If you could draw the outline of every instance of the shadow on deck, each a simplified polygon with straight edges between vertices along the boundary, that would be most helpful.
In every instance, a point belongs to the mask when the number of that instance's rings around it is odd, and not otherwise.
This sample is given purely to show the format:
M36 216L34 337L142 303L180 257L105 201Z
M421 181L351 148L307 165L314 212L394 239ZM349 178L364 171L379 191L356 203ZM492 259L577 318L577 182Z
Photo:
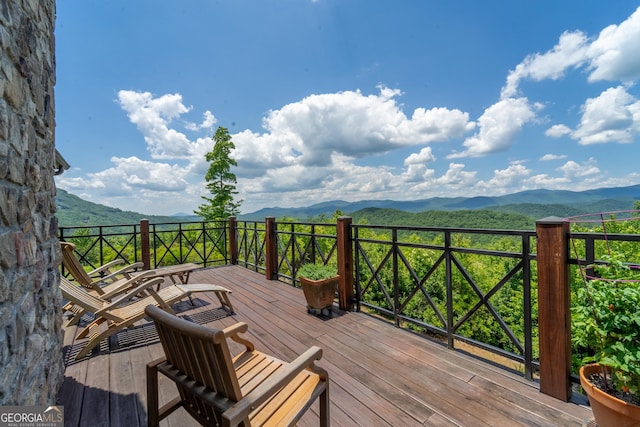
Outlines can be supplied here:
M236 265L194 271L189 283L215 283L232 290L231 299L237 314L230 315L220 307L216 296L203 293L195 294L193 307L187 300L175 305L176 313L192 321L221 329L241 320L249 325L248 337L258 349L289 361L312 345L322 346L325 356L317 363L328 370L330 378L331 420L333 426L423 426L580 426L592 416L589 408L573 403L565 403L540 393L536 383L528 382L518 375L462 353L449 350L440 344L392 326L363 313L333 311L331 318L308 315L302 291L280 282L267 280L261 275ZM89 357L76 362L72 360L82 344L74 342L76 327L65 330L65 354L67 366L58 404L64 405L66 426L87 425L146 426L146 391L145 364L163 354L153 325L144 320L135 327L116 334ZM181 408L160 424L167 426L196 425ZM318 426L317 401L298 424ZM175 388L167 381L160 380L161 402L174 396Z

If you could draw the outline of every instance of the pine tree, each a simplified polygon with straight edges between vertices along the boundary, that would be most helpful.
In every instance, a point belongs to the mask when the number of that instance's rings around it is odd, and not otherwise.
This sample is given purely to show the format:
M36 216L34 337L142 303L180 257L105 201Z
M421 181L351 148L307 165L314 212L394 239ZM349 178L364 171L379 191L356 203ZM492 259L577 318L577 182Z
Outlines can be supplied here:
M234 195L238 194L236 187L237 180L235 175L231 170L231 166L237 166L237 162L231 157L230 153L235 147L227 128L219 126L216 131L213 137L214 145L212 151L206 153L205 158L210 164L209 168L205 176L206 186L213 197L202 196L206 203L201 204L198 209L194 211L195 214L202 217L206 220L222 220L239 213L239 207L242 201L234 201Z

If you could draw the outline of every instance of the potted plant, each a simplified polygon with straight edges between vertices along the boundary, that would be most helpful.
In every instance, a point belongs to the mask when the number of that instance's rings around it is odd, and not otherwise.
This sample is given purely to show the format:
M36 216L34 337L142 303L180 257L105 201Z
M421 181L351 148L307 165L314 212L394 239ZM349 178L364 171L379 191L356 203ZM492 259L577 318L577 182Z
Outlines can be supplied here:
M322 264L307 263L302 265L298 271L299 280L307 302L307 311L316 314L323 314L327 315L330 313L337 288L339 278L336 268Z
M613 254L606 257L606 264L592 265L594 277L585 278L583 287L579 288L576 293L578 303L572 309L574 327L572 335L573 344L579 349L592 349L581 361L586 364L580 368L581 385L587 394L598 427L619 426L640 426L640 283L634 268L622 260L620 255Z

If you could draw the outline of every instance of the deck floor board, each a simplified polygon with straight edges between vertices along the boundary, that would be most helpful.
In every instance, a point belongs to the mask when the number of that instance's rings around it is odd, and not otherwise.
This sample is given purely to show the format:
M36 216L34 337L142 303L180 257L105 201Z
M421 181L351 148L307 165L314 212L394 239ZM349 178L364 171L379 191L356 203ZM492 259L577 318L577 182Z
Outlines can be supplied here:
M335 307L330 318L308 315L302 291L282 282L266 280L263 275L238 266L227 266L197 270L191 273L190 283L211 283L230 288L235 314L230 315L223 309L214 294L193 293L193 305L187 300L174 305L177 314L195 322L221 329L240 321L249 324L248 337L258 349L290 361L313 344L324 348L323 358L317 363L328 370L330 378L331 422L333 426L397 426L580 426L591 417L590 409L579 404L562 402L540 393L536 383L529 382L516 373L500 368L460 351L451 351L441 344L394 326L364 313L342 312ZM145 318L133 328L118 333L91 355L77 362L68 357L64 383L61 389L58 404L64 405L66 426L90 425L131 426L146 425L146 363L163 354L152 324ZM197 425L182 408L162 422L162 426L188 426ZM74 340L78 328L70 327L65 330L65 353L77 353L82 343ZM160 377L160 403L168 401L177 391L169 380ZM318 425L318 406L316 402L299 422L300 427ZM238 351L238 345L233 342L230 349Z

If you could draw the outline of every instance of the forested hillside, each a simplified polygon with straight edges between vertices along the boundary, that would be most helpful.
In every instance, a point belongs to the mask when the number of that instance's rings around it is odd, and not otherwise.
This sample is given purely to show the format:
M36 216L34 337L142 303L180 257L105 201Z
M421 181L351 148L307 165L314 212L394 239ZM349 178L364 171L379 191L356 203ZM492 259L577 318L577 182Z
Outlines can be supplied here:
M367 208L355 212L351 215L355 223L363 223L375 225L393 225L439 227L466 228L506 229L525 230L531 230L535 228L535 219L521 214L508 212L498 212L490 210L459 210L450 212L440 211L431 211L414 213L385 208Z
M61 189L57 189L56 200L56 205L57 209L56 216L58 218L59 226L64 227L94 225L106 225L133 224L137 223L142 219L148 219L151 223L172 222L176 222L180 218L165 216L160 216L146 215L134 212L122 210L86 201Z

